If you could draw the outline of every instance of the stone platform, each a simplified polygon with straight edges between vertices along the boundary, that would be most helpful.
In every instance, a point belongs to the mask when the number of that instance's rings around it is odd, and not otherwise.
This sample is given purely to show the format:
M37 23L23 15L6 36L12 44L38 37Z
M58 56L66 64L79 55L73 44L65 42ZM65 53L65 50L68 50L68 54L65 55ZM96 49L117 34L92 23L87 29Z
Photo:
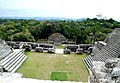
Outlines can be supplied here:
M41 80L29 78L21 78L24 76L22 74L16 73L2 73L4 74L0 75L0 83L82 83L84 82L80 82L66 81L59 81L45 80Z

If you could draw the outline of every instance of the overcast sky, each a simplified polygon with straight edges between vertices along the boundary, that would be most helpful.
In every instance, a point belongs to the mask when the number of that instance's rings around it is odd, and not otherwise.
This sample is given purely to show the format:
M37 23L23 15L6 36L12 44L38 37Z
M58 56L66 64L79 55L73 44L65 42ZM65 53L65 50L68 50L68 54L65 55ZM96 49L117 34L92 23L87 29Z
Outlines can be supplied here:
M8 16L29 17L60 17L77 18L92 18L96 17L97 14L102 14L103 17L112 18L116 20L120 20L120 0L0 0L0 17L4 16Z

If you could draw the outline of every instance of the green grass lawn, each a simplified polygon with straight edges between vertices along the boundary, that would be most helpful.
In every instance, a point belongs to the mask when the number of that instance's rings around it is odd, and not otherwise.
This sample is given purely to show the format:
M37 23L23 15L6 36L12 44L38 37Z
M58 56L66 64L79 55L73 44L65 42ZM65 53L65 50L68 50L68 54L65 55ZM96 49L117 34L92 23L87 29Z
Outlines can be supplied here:
M51 80L55 80L64 81L68 81L69 80L68 77L67 72L51 72L50 79Z
M56 46L56 48L61 49L65 48L63 47L65 46Z
M82 60L83 58L87 56L86 54L80 55L71 54L67 55L61 54L52 54L44 53L30 52L26 52L26 54L28 57L27 59L17 71L17 72L22 73L23 73L24 77L28 78L32 78L46 80L50 80L51 78L51 73L54 72L66 72L68 77L67 80L70 81L79 81L86 82L88 78L89 74Z

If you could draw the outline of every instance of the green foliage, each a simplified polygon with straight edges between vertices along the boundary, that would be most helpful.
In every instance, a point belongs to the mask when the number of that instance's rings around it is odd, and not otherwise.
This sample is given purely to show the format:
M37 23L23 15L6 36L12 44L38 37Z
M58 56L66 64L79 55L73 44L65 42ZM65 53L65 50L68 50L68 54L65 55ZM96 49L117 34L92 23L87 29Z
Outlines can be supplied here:
M77 44L82 43L91 43L95 41L102 40L106 37L106 35L112 31L112 29L116 28L120 28L120 22L118 22L114 20L111 18L107 20L108 19L99 19L95 18L91 19L87 18L86 20L80 21L72 21L60 20L56 21L50 20L40 21L34 20L14 19L0 19L0 38L4 39L5 40L9 40L26 41L37 41L41 39L48 39L48 37L54 33L59 33L63 35L69 40L71 40L77 43Z
M16 41L25 41L23 42L33 41L31 42L35 41L32 35L30 34L32 33L27 33L19 32L21 33L17 33L13 35L13 40Z
M67 72L51 72L50 79L51 80L55 80L64 81L68 81L68 79Z

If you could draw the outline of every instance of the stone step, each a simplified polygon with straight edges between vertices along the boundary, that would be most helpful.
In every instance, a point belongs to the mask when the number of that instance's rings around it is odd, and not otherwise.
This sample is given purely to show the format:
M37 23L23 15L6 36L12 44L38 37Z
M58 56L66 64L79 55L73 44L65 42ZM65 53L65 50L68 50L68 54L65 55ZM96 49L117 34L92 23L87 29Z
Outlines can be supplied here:
M18 64L23 60L25 56L23 56L13 65L11 65L13 66L9 68L8 71L12 71L17 65Z
M2 60L3 59L11 53L12 53L12 50L11 49L7 49L9 50L5 49L6 50L8 51L0 51L0 60Z
M9 61L9 64L4 66L5 68L7 70L17 62L23 55L21 52L18 57L16 57L10 61L13 61L10 63ZM6 66L7 67L5 67L5 66Z
M16 51L18 52L13 53L13 56L12 54L4 59L2 59L4 60L0 62L0 63L3 67L5 65L11 60L15 57L18 56L16 55L20 53L20 51Z
M12 70L11 69L11 73L14 73L22 64L27 58L28 57L24 55L25 57L21 60L23 61L20 61L18 65Z
M109 44L105 46L100 50L94 54L94 56L90 58L90 56L89 58L90 54L89 56L84 59L85 62L89 68L90 68L92 60L93 61L103 61L103 62L107 60L105 59L113 58L117 58L119 56L120 52L119 48L120 50L120 48L119 44Z
M5 70L9 72L15 72L20 66L27 57L28 56L25 56L22 49L15 49L14 52L11 53L6 57L0 61L0 65L2 65Z
M12 56L17 52L19 51L17 50L13 50L15 51L11 53L6 57L0 61L0 65L1 64L11 57Z

